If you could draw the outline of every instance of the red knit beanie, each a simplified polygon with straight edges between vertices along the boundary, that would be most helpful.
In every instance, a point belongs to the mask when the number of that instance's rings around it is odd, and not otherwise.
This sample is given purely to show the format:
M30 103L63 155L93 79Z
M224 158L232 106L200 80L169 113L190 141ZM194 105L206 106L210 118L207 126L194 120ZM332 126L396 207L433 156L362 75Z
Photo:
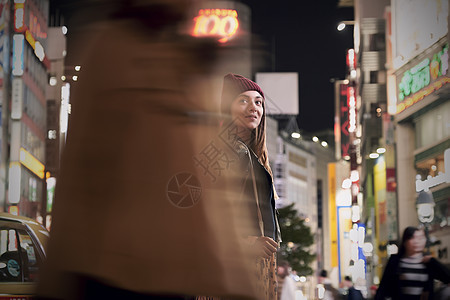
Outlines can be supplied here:
M252 81L240 75L230 73L224 76L221 104L221 113L229 113L232 102L238 95L244 92L249 91L257 91L264 99L264 94L262 90L259 85Z

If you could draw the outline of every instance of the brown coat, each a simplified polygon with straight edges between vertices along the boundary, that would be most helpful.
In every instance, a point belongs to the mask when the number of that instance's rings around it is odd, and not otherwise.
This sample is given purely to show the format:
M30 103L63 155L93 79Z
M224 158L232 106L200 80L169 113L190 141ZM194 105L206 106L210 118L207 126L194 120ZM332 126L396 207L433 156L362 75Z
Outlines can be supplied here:
M228 189L229 183L237 174L226 174L226 168L221 173L211 165L209 171L216 176L216 181L202 166L211 142L225 153L225 146L217 136L217 127L204 116L215 115L217 106L212 99L201 58L203 46L200 42L162 33L146 36L133 21L110 21L95 27L96 33L83 65L79 81L73 88L73 107L67 140L61 163L61 172L57 185L47 263L43 270L38 295L66 299L77 289L69 279L75 274L90 276L113 286L143 293L165 293L195 295L213 295L257 299L249 269L249 260L241 244L239 229L235 225L232 202L240 192ZM181 185L183 174L191 174L191 185ZM190 208L186 199L191 199L194 203Z

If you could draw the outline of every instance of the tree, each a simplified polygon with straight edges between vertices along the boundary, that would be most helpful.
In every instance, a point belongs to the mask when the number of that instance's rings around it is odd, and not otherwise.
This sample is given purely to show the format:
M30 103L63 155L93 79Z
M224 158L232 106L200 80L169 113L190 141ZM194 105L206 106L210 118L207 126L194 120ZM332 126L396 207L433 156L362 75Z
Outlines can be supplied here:
M288 261L293 270L297 271L298 274L304 276L313 274L313 270L310 266L311 262L315 259L316 255L310 252L309 248L314 242L314 238L310 228L305 224L305 220L299 217L297 211L293 208L294 204L289 205L279 209L279 222L282 239L283 240L280 246L279 253L279 258Z

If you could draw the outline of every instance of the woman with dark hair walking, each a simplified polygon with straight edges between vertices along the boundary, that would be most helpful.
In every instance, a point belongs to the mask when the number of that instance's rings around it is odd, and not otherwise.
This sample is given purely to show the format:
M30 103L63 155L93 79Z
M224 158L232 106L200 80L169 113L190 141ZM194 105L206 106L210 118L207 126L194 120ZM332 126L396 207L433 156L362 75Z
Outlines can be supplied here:
M383 274L379 287L375 296L375 300L379 300L389 298L394 299L408 300L433 299L433 280L436 279L448 284L450 281L450 271L436 259L430 256L424 256L424 250L426 242L426 238L423 230L416 227L407 227L403 233L402 240L398 254L390 257Z
M243 183L236 187L243 191L242 201L237 205L242 210L248 211L249 220L243 220L242 233L250 252L255 260L255 281L258 292L262 292L259 299L276 299L277 280L276 275L276 261L275 256L278 246L281 241L275 206L276 192L274 188L271 168L269 164L268 153L266 145L266 107L264 93L258 84L240 75L229 73L224 78L221 105L221 113L223 117L223 127L232 127L235 134L233 144L236 152L239 156L239 164L246 175Z

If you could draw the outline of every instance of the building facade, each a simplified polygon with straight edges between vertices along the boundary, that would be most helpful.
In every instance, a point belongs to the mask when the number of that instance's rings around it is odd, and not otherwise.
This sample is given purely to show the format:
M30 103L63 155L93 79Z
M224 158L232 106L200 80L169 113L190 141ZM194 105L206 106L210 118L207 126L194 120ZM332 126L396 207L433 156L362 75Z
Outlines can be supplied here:
M446 264L450 264L450 260L447 252L450 246L449 206L450 196L449 174L450 132L450 81L448 67L449 59L448 55L449 39L448 21L449 11L448 1L429 1L427 6L421 1L393 0L391 4L392 24L392 79L390 87L389 101L394 117L396 133L396 156L398 183L397 187L399 211L398 216L399 233L408 226L420 224L418 217L419 212L416 205L418 193L422 191L431 191L434 201L430 234L431 242L436 245L431 247L432 254Z
M367 259L366 272L367 287L378 284L386 262L391 254L396 253L403 230L408 226L421 226L418 216L417 198L420 191L431 191L434 200L433 219L430 225L430 238L432 254L445 263L449 263L447 252L450 244L448 223L449 183L445 166L448 165L445 152L449 147L449 113L448 39L448 1L427 1L413 0L372 1L356 0L355 5L355 50L357 63L356 82L358 130L357 137L360 141L360 191L362 195L363 208L362 221L366 227L366 241L371 245L364 252Z
M4 1L2 15L4 19L5 37L3 46L4 58L10 59L11 63L4 62L2 73L3 78L2 95L2 154L1 166L4 189L2 196L2 209L13 213L36 218L41 215L42 203L44 198L46 120L46 88L48 84L48 71L50 64L46 55L47 45L49 6L49 1L16 0L16 1Z

